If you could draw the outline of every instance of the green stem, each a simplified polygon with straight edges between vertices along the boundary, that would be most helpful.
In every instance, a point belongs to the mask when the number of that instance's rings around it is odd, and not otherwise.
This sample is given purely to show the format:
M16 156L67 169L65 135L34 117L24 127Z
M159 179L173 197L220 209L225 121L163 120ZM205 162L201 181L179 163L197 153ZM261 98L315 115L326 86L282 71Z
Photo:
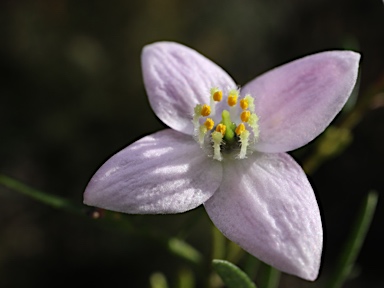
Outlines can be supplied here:
M212 259L225 259L226 257L226 239L220 231L213 225L212 226Z
M122 231L147 237L155 240L162 244L165 248L173 254L190 262L196 264L200 263L202 259L200 252L182 240L178 238L165 235L159 231L155 231L152 229L141 226L140 231L133 226L126 218L119 217L121 214L113 212L106 211L105 215L100 220L106 223L110 226L114 226ZM0 174L0 185L25 195L51 207L83 216L87 216L86 212L87 208L83 205L76 204L66 199L34 189L10 177Z
M77 214L84 214L84 210L83 206L77 205L73 203L66 199L56 196L45 193L30 187L14 179L4 175L0 175L0 184L8 188L30 197L36 200L54 208Z
M280 278L281 272L272 267L271 266L264 263L264 266L262 270L263 272L261 279L260 285L258 285L262 288L276 288L278 287Z
M348 238L340 257L334 273L330 279L329 284L325 287L334 288L340 288L347 279L350 274L363 243L373 218L378 198L378 194L375 192L370 192L361 207L352 230Z
M262 266L263 263L260 260L253 256L249 254L248 254L245 260L244 268L244 272L252 279L255 279L258 273L260 266Z

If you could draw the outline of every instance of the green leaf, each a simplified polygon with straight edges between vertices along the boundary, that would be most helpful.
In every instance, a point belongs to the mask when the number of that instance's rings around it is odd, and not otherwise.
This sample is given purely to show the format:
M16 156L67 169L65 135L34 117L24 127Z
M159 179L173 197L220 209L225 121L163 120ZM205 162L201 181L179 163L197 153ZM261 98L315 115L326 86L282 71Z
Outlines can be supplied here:
M378 198L378 194L375 192L370 192L364 201L361 207L351 232L347 240L343 250L341 254L337 265L334 273L330 279L329 285L325 286L331 288L340 288L347 279L351 272L354 265L356 259L364 241L369 228L372 221L376 206Z
M213 267L228 288L256 288L256 286L245 273L241 269L230 262L224 260L214 259L213 262Z

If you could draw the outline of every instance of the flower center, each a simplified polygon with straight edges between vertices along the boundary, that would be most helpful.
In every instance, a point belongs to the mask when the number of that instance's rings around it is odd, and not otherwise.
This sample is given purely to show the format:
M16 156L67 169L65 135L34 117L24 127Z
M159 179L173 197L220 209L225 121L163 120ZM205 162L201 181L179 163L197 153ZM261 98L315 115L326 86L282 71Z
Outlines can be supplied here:
M259 133L258 118L255 112L254 98L248 94L238 102L239 96L239 91L235 89L230 90L226 98L226 103L223 103L223 91L217 87L213 87L210 92L210 104L199 104L195 106L193 118L195 140L199 143L202 148L207 148L208 155L219 161L230 155L235 156L235 158L242 159L246 158L246 155L252 153L251 148L258 138Z

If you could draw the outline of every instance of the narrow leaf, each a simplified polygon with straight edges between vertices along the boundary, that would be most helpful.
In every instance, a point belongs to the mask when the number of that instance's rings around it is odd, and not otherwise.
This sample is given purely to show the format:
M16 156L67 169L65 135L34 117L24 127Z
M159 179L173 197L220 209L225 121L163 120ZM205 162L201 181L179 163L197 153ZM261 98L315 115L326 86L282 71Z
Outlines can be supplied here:
M245 273L241 269L230 262L224 260L214 259L213 262L213 267L228 288L256 288L256 286Z

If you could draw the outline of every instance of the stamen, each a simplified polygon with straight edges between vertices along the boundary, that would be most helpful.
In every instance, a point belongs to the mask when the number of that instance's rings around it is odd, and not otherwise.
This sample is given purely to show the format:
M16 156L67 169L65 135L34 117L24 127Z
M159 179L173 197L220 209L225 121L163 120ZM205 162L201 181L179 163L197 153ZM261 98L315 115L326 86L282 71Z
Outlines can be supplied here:
M225 125L220 123L220 124L217 125L216 130L218 132L219 132L224 136L226 131L226 127Z
M244 122L248 122L249 119L251 115L251 112L249 111L243 111L240 116L241 120Z
M201 117L205 117L209 115L210 113L210 106L205 104L206 105L197 104L194 109L193 122L195 130L195 136L197 140L201 147L203 146L204 142L205 136L208 130L210 130L214 127L214 123L212 119L211 118L207 118L204 124L205 125L200 125L199 120Z
M229 92L228 98L227 102L230 107L232 107L236 105L237 103L238 95L238 91L236 90L232 90L230 91Z
M211 87L210 94L211 92L211 97L214 101L218 102L222 100L222 96L223 94L222 90L221 90L217 87L213 87L212 89Z
M199 119L201 116L201 112L203 105L199 104L197 104L194 109L194 111L193 120L192 120L195 130L195 131L199 129Z
M211 95L210 100L210 105L212 109L211 114L214 115L215 115L215 110L216 102L220 102L222 99L223 92L217 87L212 87L210 91Z
M207 130L211 130L214 126L214 122L211 118L207 118L204 124L207 129Z
M194 117L200 117L201 113L201 112L203 105L199 104L197 104L194 109Z
M201 116L204 116L205 117L210 115L211 111L211 107L209 105L205 104L202 107L201 112Z
M248 109L253 113L255 113L255 111L254 98L249 94L247 94L244 98L244 99L247 103L248 105Z
M205 135L206 134L208 130L207 130L206 126L202 125L199 127L198 140L201 147L202 147L204 143Z
M212 143L213 159L220 161L224 159L224 155L221 150L225 148L225 151L229 154L236 153L236 159L244 159L252 149L248 148L250 144L255 142L259 136L259 127L258 123L259 119L255 112L254 98L249 94L239 100L239 89L233 89L228 92L227 103L220 104L221 122L215 114L216 103L223 100L223 91L217 87L213 87L210 91L210 100L209 104L199 104L195 106L193 115L194 133L195 139L203 149L207 139ZM241 120L240 124L232 122L231 118ZM240 107L236 107L238 102ZM228 105L226 109L223 107Z
M255 141L258 138L259 134L259 129L258 120L259 120L258 116L254 113L253 112L248 120L248 124L252 129L254 136Z
M223 92L220 90L216 91L213 93L213 100L217 102L220 102L222 100Z
M245 130L246 132L245 125L243 123L240 123L237 127L235 131L235 132L239 137Z
M210 135L212 136L213 148L214 152L213 159L220 161L222 160L222 156L220 150L221 149L220 147L223 143L223 135L221 132L215 131Z
M247 99L244 98L240 100L240 107L244 110L246 110L247 109L249 105Z
M249 138L250 132L248 130L244 130L240 135L239 138L240 136L241 147L240 152L238 156L239 159L243 159L246 158L247 149L249 144Z

